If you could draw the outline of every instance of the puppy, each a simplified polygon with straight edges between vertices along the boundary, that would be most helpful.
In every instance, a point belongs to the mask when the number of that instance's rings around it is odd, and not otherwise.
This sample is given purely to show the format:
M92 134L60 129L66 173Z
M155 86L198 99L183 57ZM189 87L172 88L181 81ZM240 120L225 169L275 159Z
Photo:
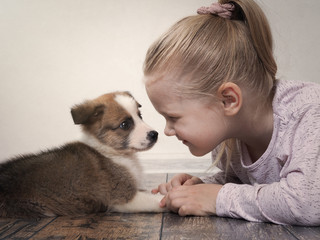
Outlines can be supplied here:
M30 217L35 218L48 216L67 215L83 215L92 213L109 211L124 212L160 212L164 210L159 207L160 195L154 195L141 191L142 185L142 169L135 152L149 149L156 143L158 134L143 122L139 109L140 105L128 92L115 92L100 96L96 99L74 106L71 111L74 123L81 125L84 137L81 141L69 143L60 147L36 154L25 155L8 161L0 165L0 217Z

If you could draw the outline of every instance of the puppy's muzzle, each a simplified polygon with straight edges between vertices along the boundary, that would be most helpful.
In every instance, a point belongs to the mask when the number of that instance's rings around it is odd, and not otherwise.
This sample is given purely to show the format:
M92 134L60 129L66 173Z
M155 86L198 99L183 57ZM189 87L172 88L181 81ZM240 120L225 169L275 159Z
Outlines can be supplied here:
M158 132L153 130L153 131L148 132L147 137L147 138L150 142L150 144L152 144L156 142L158 138Z

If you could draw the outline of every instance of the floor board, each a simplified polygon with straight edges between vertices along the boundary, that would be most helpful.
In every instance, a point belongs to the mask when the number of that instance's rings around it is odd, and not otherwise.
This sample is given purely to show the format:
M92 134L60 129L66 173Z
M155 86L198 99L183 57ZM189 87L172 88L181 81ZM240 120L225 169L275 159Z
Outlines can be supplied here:
M162 235L162 240L187 239L214 239L221 240L250 239L254 240L267 239L280 239L297 240L287 229L282 226L278 225L262 223L253 223L242 220L214 217L180 217L174 214L169 213L165 214Z
M247 239L252 240L267 239L310 240L320 239L320 227L307 227L285 226L266 223L255 223L236 219L213 217L182 217L173 213L142 213L134 214L112 213L101 213L80 217L66 217L46 218L35 220L31 220L0 218L0 239L4 239L27 240L32 239L36 240L49 239L75 239L80 240L89 239L93 240L98 239L134 239L141 240L146 239L154 240L161 239L165 240L184 239L194 239L239 240ZM175 174L169 174L159 173L159 174L146 174L146 189L149 191L173 176Z
M0 218L0 239L28 239L31 237L36 233L42 230L53 221L56 219L54 218L45 218L36 220L16 219L12 219Z
M304 240L320 240L320 227L309 227L291 226L285 226L286 229L294 235L297 239Z
M33 236L31 239L159 239L161 230L162 214L133 214L111 213L109 214L99 214L82 217L59 217L44 229Z

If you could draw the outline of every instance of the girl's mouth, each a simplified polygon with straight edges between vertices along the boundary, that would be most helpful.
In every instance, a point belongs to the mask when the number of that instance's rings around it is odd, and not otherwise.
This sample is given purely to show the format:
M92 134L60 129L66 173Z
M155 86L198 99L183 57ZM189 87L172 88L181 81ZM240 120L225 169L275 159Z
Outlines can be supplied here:
M187 145L188 143L188 141L182 139L178 136L176 136L178 140L182 142L183 144Z
M182 143L186 145L188 144L188 141L184 140L182 140Z

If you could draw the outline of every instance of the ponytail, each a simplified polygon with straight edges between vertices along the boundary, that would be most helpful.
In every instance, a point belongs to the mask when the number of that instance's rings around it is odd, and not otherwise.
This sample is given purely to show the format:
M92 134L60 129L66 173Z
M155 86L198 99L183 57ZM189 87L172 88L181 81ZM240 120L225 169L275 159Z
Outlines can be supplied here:
M248 28L250 35L251 35L252 43L259 58L262 64L265 69L268 76L267 80L270 86L269 89L270 92L276 78L277 69L277 65L273 56L273 41L270 27L267 19L261 8L252 0L236 0L232 1L224 0L219 0L219 4L231 3L235 5L235 9L232 15L231 19L236 20L240 20L244 22Z
M252 44L262 65L265 70L265 76L262 85L266 95L269 96L269 101L271 101L273 93L272 90L276 79L277 67L273 54L273 42L271 30L267 19L265 15L259 6L252 0L236 0L232 1L224 0L219 0L220 4L232 3L235 7L232 13L231 20L235 20L243 21L247 27L252 41ZM226 167L225 171L226 177L231 161L232 156L237 153L235 152L238 139L228 139L221 144L214 162L211 167L216 166L220 161L223 155L226 157Z

